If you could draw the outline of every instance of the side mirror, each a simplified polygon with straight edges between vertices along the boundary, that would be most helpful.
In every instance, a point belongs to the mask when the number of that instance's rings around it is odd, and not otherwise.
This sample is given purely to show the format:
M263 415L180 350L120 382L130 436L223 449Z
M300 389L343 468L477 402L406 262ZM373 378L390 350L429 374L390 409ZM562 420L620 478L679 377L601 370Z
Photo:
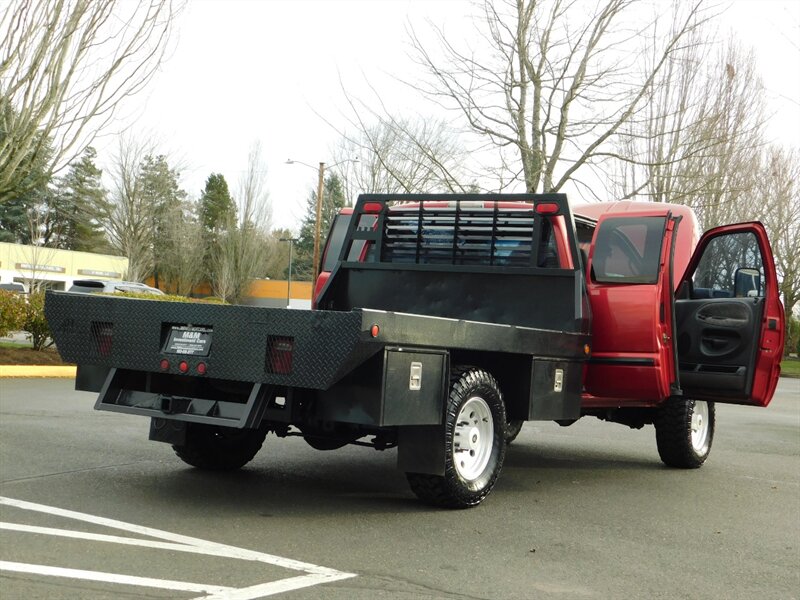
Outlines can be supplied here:
M734 296L739 298L744 297L759 297L763 296L761 289L761 279L759 270L752 268L740 268L735 271L734 288Z

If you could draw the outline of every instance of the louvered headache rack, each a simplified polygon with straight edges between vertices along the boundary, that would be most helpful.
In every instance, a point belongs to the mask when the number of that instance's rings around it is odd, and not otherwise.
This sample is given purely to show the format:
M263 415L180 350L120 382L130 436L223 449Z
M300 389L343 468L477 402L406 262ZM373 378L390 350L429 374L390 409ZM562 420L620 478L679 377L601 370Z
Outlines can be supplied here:
M346 260L400 264L528 267L547 266L548 253L553 251L549 221L539 218L535 206L544 202L550 203L555 212L547 214L565 214L566 199L561 195L524 195L495 196L455 195L403 195L400 202L397 196L381 195L361 196L355 208L349 237L351 247L343 249ZM362 251L367 243L367 252Z

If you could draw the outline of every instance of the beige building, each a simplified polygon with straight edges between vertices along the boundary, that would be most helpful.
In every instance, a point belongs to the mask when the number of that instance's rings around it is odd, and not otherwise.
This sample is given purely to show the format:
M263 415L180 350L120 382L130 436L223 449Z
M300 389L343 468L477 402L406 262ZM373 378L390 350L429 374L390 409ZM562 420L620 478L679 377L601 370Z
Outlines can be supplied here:
M122 280L128 268L128 259L124 257L56 249L44 247L5 243L0 242L0 283L9 283L16 282L25 284L29 290L34 282L56 290L67 290L76 279Z

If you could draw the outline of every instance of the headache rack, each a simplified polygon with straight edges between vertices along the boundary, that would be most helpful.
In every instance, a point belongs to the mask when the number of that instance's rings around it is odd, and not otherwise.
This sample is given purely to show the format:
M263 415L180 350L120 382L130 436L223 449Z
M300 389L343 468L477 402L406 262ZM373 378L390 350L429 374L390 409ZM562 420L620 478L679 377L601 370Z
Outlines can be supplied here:
M465 195L404 195L400 196L388 195L362 195L354 209L349 231L340 258L344 262L469 266L527 267L558 267L555 244L550 221L541 216L562 216L571 219L564 194Z
M324 310L347 310L364 308L533 327L549 327L555 324L567 331L586 316L580 292L583 288L578 249L566 196L562 194L402 195L362 195L354 207L336 264L318 298L317 306ZM574 305L553 306L554 297L574 297ZM556 226L563 232L563 242L556 242Z

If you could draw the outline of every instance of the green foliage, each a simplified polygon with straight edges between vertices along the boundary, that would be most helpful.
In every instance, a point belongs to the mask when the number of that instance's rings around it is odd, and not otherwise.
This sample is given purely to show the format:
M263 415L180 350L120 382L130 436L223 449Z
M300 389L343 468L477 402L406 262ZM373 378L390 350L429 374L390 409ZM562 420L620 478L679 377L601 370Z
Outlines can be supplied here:
M293 279L304 280L311 280L313 269L313 254L316 216L317 192L312 192L307 201L306 214L302 223L298 242L294 246L295 256L293 268ZM321 216L320 237L320 254L323 250L323 245L333 220L338 211L347 204L342 181L334 172L325 177Z
M200 204L199 213L201 222L205 230L210 234L224 230L235 220L236 208L226 180L222 174L212 173L207 179L199 202Z
M221 304L227 304L224 300L215 297L199 298L193 298L185 296L172 294L159 294L132 292L127 291L125 292L113 292L98 294L113 297L120 297L144 300L164 301L188 303Z
M788 356L792 352L796 352L800 357L800 319L790 316L786 325L786 340L784 350L784 356Z
M30 335L32 344L34 350L39 351L51 345L52 343L51 332L44 313L45 294L43 290L29 294L28 301L25 305L24 318L21 329Z
M110 248L100 223L110 209L105 190L101 182L102 172L95 164L97 154L93 147L88 147L79 159L71 164L67 174L56 181L56 188L50 196L50 203L58 225L54 230L55 240L47 245L70 250L90 252L109 252Z
M141 163L138 179L144 204L150 208L151 220L150 228L153 271L155 286L159 286L159 274L170 270L169 259L175 256L175 248L176 242L170 234L170 221L183 218L183 203L188 195L179 186L179 171L170 167L164 155L153 156L148 154Z
M4 290L0 290L0 337L4 337L8 335L12 332L21 330L23 325L25 314L25 302L24 297L16 293Z

